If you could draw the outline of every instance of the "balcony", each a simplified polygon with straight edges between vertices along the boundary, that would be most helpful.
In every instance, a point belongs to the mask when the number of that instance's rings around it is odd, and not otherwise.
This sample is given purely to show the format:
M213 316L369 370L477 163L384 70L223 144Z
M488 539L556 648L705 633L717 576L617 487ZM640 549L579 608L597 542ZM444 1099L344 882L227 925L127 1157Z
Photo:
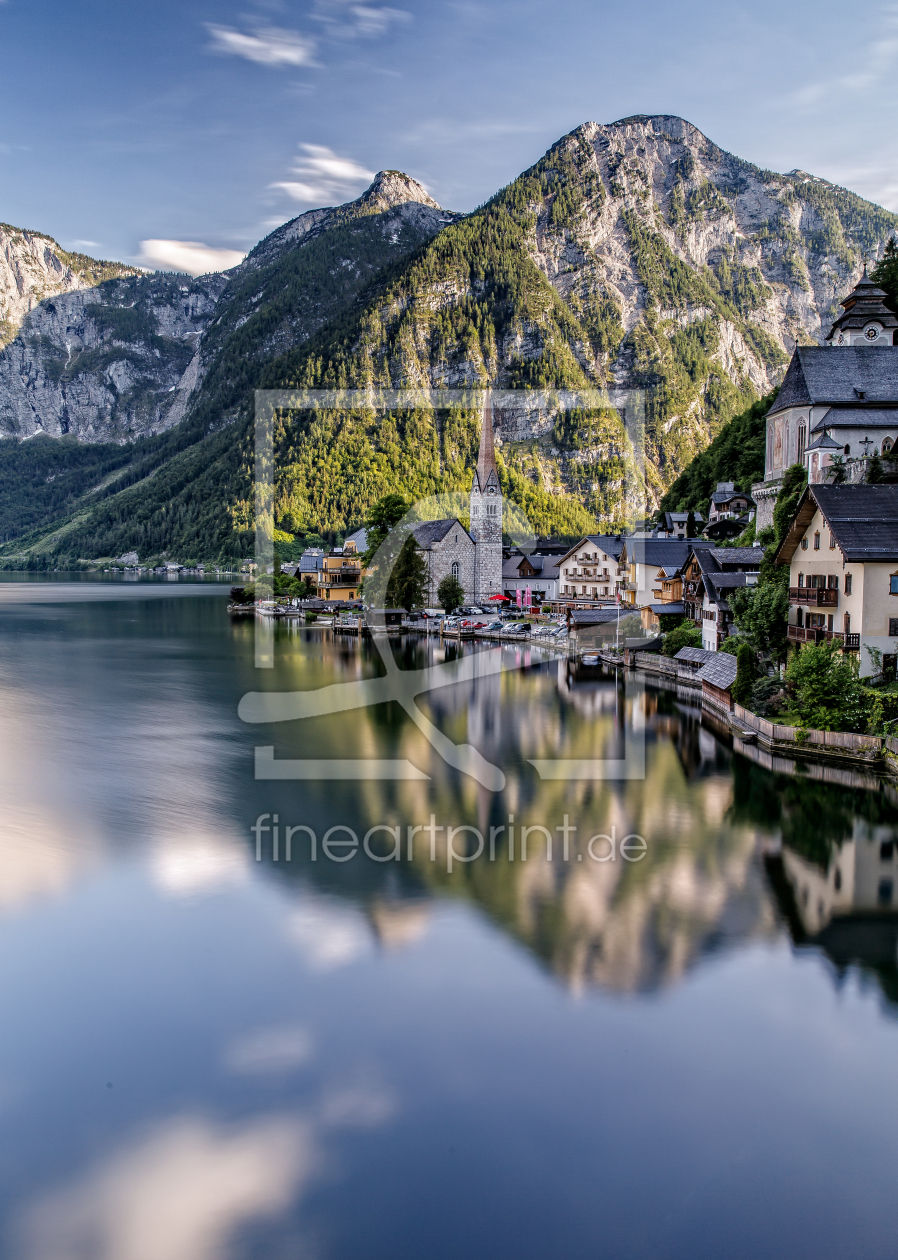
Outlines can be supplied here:
M805 605L813 607L821 607L834 608L838 606L838 597L839 593L837 589L830 589L802 587L789 587L789 603Z
M787 637L790 642L798 643L802 642L821 643L828 641L838 641L845 651L860 651L860 634L851 633L847 634L814 627L801 627L790 624L787 633Z

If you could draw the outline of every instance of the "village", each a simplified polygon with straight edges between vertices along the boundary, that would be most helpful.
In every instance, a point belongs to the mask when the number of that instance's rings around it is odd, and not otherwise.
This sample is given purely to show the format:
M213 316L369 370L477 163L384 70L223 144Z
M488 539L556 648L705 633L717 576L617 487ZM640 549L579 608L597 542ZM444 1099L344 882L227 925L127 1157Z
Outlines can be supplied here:
M368 528L360 528L335 548L309 547L292 575L284 565L271 588L233 588L231 610L331 625L335 633L365 634L370 626L446 637L527 640L564 652L586 669L602 665L636 667L695 692L743 745L864 759L893 756L891 729L898 724L898 464L890 457L898 436L898 320L865 270L821 346L797 346L766 419L765 480L748 487L720 481L709 498L706 512L661 512L617 533L587 535L575 543L538 537L530 548L511 545L503 534L503 497L496 460L493 409L488 396L484 407L479 455L471 486L469 525L456 517L414 524L380 604L373 608L366 592L377 567Z

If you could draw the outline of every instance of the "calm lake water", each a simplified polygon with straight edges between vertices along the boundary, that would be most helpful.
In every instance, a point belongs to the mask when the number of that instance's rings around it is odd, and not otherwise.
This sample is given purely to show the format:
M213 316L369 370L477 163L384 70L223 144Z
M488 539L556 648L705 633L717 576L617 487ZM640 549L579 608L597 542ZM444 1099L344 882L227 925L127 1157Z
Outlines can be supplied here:
M3 824L0 851L0 1255L18 1260L357 1260L746 1257L893 1259L898 1235L898 857L898 794L890 782L779 775L740 757L702 721L691 697L595 671L577 676L565 659L537 650L394 640L400 670L438 669L440 687L420 693L418 720L396 699L366 704L365 679L401 692L372 643L278 625L257 649L274 667L256 668L255 620L230 621L220 586L0 582L0 723ZM297 704L247 693L301 693L339 683L341 710L277 721L242 721ZM643 778L553 777L552 763L608 759L637 767L644 748ZM397 762L416 778L327 778L323 761ZM618 847L625 836L643 838L645 856L626 862ZM447 763L458 754L482 781Z

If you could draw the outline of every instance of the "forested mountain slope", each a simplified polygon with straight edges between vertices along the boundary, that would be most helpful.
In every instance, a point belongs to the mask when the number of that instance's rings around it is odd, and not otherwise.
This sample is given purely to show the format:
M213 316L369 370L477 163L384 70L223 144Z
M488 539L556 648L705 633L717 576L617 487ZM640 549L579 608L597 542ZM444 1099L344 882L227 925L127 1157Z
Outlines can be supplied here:
M229 276L206 279L223 285L195 352L196 378L175 390L185 417L130 465L115 494L105 487L97 507L83 501L61 535L21 539L26 549L108 555L133 548L205 556L246 554L252 539L248 430L253 386L486 384L534 390L529 405L506 405L499 422L505 491L522 503L539 529L570 533L623 517L624 465L631 452L616 413L606 407L569 413L539 403L541 385L601 387L618 404L634 389L648 390L645 481L649 509L726 422L775 386L796 343L816 342L859 271L864 251L878 258L898 225L898 217L805 172L780 175L760 170L723 151L681 118L639 116L606 126L588 123L561 139L536 165L464 219L442 213L422 191L392 210L360 205L312 212L275 233ZM385 417L377 412L288 414L279 431L281 520L299 530L341 531L357 523L377 496L395 488L413 495L464 486L477 432L474 414L432 415L426 412ZM69 363L69 386L97 369ZM288 248L290 230L312 238L303 249Z

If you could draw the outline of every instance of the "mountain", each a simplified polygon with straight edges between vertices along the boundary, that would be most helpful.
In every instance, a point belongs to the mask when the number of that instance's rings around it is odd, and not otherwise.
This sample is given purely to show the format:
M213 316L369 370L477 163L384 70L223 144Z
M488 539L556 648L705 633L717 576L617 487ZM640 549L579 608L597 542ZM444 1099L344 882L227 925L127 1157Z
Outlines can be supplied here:
M139 274L138 269L114 262L99 261L78 253L72 253L63 249L50 237L42 233L20 229L0 222L0 347L7 345L15 336L27 315L47 299L76 290L90 290L105 280Z
M586 123L554 145L540 161L470 216L447 215L407 176L385 171L358 202L301 216L268 237L232 272L194 282L166 277L110 281L61 301L84 314L81 323L34 310L0 360L0 431L61 433L63 418L75 436L135 442L124 473L95 490L96 507L79 492L50 516L65 520L64 533L40 531L5 550L105 556L132 549L207 556L246 554L251 545L248 425L253 387L483 383L536 390L543 385L603 387L613 403L634 387L648 390L645 483L650 508L726 422L776 385L795 344L816 342L860 268L862 254L880 257L898 217L801 170L782 175L762 170L723 151L688 122L669 116L638 116L608 125ZM377 416L337 412L286 416L279 431L278 516L293 530L341 531L359 522L373 499L394 488L414 495L465 486L476 440L476 417L470 414ZM532 405L507 409L499 427L505 492L522 504L539 530L573 533L624 517L621 487L629 448L618 417L609 407L564 414L544 407L536 396ZM203 292L213 308L191 325L190 357L186 352L187 296ZM84 329L83 350L67 348L62 325ZM0 519L2 536L20 535L26 522Z

